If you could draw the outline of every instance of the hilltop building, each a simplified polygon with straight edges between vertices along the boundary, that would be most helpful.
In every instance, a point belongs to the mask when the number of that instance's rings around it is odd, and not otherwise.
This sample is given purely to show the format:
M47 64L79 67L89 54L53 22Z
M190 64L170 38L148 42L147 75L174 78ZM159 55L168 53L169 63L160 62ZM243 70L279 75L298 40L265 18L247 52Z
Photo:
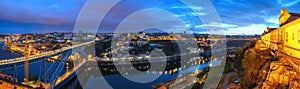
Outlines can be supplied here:
M273 51L271 52L273 56L275 61L271 62L269 66L270 71L269 71L265 81L263 83L263 89L275 89L278 85L286 87L284 88L294 89L298 89L300 88L299 84L300 84L299 78L300 70L300 60L299 62L300 56L300 14L288 12L285 8L280 9L279 22L279 28L271 28L267 27L267 28L261 37L261 41L269 48Z
M276 51L292 56L300 59L300 27L300 14L288 12L285 8L283 8L280 10L279 21L279 28L271 28L267 27L264 33L262 34L261 39L268 47L275 51Z

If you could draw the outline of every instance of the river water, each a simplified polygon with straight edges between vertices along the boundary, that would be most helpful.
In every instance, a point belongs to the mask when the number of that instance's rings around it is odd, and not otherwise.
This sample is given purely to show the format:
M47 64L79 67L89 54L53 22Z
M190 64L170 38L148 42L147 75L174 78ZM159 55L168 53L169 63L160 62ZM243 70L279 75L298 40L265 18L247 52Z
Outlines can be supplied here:
M5 59L9 59L18 57L22 57L23 55L20 53L14 52L10 52L6 50L5 50L2 48L4 44L3 42L0 42L0 48L1 46L0 51L0 60Z
M162 73L161 75L158 73L153 73L151 72L146 74L140 75L139 74L133 75L130 76L134 77L140 77L147 78L151 76L153 76L160 75L160 77L153 81L148 83L140 83L132 81L124 77L120 74L116 74L103 76L91 76L89 77L87 82L86 83L81 85L78 81L76 77L66 85L65 85L64 89L74 89L74 88L78 89L82 89L82 87L83 85L85 89L100 89L104 88L103 85L103 83L98 83L100 82L96 80L99 79L105 79L111 88L116 89L151 89L153 84L154 85L163 82L165 82L177 77L181 74L186 74L192 72L196 70L201 70L211 64L214 66L221 64L222 60L215 60L215 61L204 63L206 64L201 64L189 67L184 70L179 70L178 72L171 74L166 74Z
M101 89L101 83L96 83L99 82L94 79L104 78L110 87L114 89L151 89L152 85L168 81L174 78L178 77L178 75L192 72L195 70L200 70L210 65L210 64L214 65L218 65L223 61L221 60L215 60L217 61L208 62L204 64L200 64L198 65L192 66L183 70L179 70L178 72L171 74L165 74L164 71L161 75L157 72L153 73L151 72L146 74L140 75L131 75L134 77L142 77L146 78L150 76L160 75L160 77L153 81L148 83L138 83L127 79L121 75L119 74L115 74L103 76L91 76L87 79L87 83L83 84L82 87L77 78L78 77L75 77L65 85L61 88L64 89L82 89L83 85L86 89ZM14 67L16 68L10 68L0 69L2 73L10 75L14 75L18 80L22 82L24 77L24 67L25 66L22 65L18 66ZM30 77L35 76L39 78L40 77L42 62L44 61L40 60L42 61L38 61L30 63L29 68L29 73ZM0 50L0 60L3 59L7 59L19 57L24 56L20 53L16 53L7 51L2 49L2 47L4 44L2 41L0 44L1 49ZM46 70L54 63L48 62L44 62L45 64ZM66 72L64 68L63 73Z
M40 78L40 80L42 79L41 75L42 71L44 71L49 70L50 66L54 63L53 62L49 62L45 61L48 59L42 59L32 62L29 63L29 75L30 79L34 77L36 78ZM13 67L0 68L1 73L13 76L17 79L18 79L19 82L23 82L24 76L24 65L22 64L20 65L16 65ZM9 59L21 57L23 56L22 53L13 52L9 52L9 51L3 49L2 47L4 44L2 41L0 44L0 60L7 59ZM61 74L65 73L66 71L66 70L64 67ZM44 66L41 65L44 63Z

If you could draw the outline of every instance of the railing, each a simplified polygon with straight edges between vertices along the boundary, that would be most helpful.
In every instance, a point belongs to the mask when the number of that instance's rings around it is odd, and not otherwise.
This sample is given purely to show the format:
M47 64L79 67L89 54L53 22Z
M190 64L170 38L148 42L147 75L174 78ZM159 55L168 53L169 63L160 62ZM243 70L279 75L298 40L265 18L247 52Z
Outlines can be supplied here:
M94 41L85 42L83 43L70 46L61 48L56 50L50 51L35 55L32 55L28 57L28 61L38 58L44 57L47 56L56 54L62 52L75 48L81 46L93 43L95 41L93 40ZM0 65L13 64L13 63L24 62L25 57L21 57L17 58L11 59L0 60Z

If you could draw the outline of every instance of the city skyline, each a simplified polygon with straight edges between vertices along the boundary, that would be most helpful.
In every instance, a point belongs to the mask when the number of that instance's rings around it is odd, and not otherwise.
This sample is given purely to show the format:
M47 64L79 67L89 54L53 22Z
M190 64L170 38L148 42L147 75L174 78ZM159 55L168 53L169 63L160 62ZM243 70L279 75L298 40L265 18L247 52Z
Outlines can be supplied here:
M300 8L300 0L188 0L50 0L46 1L36 0L0 0L0 89L89 89L93 88L116 89L217 89L300 89L300 28Z
M69 32L73 31L76 20L79 13L85 2L85 0L66 1L48 1L44 2L36 0L30 2L24 1L19 1L13 0L11 1L1 1L2 5L0 11L2 13L0 16L0 34L9 34L36 33L59 32ZM262 31L266 29L267 26L274 27L278 27L278 17L280 8L287 8L291 12L300 12L296 6L300 4L300 0L295 0L291 1L287 0L271 1L273 0L255 1L249 2L245 1L217 0L213 0L211 1L220 17L224 31L225 35L257 34L261 34ZM149 8L154 8L163 9L175 13L177 17L185 21L186 26L190 28L192 32L197 33L201 33L206 31L205 27L211 26L216 27L214 22L204 25L200 20L193 20L196 18L195 14L200 16L204 15L208 15L210 14L205 12L197 13L193 13L188 7L177 1L164 1L156 0L144 2L145 1L132 1L126 0L117 4L107 15L102 22L100 26L101 27L98 33L107 32L113 32L120 22L127 16L139 10ZM190 8L195 8L201 11L205 11L205 7L198 6ZM91 14L101 13L101 10L96 9L89 11L93 13ZM160 22L170 22L170 18L169 20L168 17L161 16L161 18L167 18ZM171 31L175 29L173 29L166 29ZM149 13L150 16L154 14Z

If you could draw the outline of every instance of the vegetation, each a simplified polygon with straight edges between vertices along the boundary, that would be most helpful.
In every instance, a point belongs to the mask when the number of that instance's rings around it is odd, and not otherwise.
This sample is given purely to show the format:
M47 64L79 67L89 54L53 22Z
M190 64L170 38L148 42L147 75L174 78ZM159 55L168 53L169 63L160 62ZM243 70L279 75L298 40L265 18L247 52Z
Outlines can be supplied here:
M234 72L234 69L231 68L231 64L235 61L230 58L226 58L226 62L225 67L223 73L224 74L232 72Z
M232 76L229 81L229 84L233 84L237 86L237 85L243 88L243 89L260 88L263 86L263 82L264 82L267 76L267 72L268 74L270 63L275 60L274 59L271 55L270 52L271 50L267 48L263 48L263 46L264 44L259 41L252 41L243 47L239 48L238 48L233 52L236 56L233 58L227 58L225 67L224 74L226 74L234 71L231 66L232 63L235 62L233 66L237 69L237 75ZM237 78L240 78L240 82L237 83L235 80L239 79ZM225 76L223 76L221 82L224 82ZM219 84L219 88L221 87Z
M106 51L104 50L107 49L111 47L111 41L106 41L108 42L97 42L95 45L95 47L96 51L95 51L98 56L100 54Z
M234 76L232 80L234 80L239 77L241 78L241 84L243 88L253 88L258 86L262 86L262 82L265 80L267 75L267 71L269 70L269 64L270 64L272 60L272 56L270 54L270 49L267 49L263 50L257 45L259 45L263 44L259 41L253 41L251 42L242 48L239 48L234 51L234 53L236 56L235 64L234 67L238 69L238 75ZM226 69L225 70L226 72Z
M256 62L257 62L260 60L256 58L256 54L257 55L255 51L252 49L250 49L246 51L245 54L245 58L242 62L243 67L245 70L243 80L243 82L245 86L250 86L248 87L254 86L256 78L255 78L258 73Z

